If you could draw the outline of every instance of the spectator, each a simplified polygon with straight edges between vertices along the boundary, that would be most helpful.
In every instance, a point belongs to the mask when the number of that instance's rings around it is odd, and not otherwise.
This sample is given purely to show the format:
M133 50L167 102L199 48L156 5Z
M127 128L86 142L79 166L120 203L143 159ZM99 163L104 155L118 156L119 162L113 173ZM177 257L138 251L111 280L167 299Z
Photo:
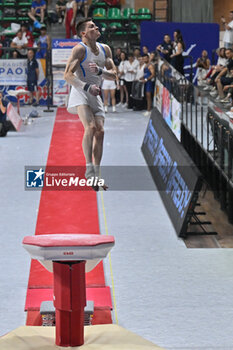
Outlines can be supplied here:
M84 17L87 18L88 16L88 5L87 0L76 0L75 13L75 17L76 19L77 11L79 10L83 11L84 8Z
M172 61L171 60L172 50L172 42L170 37L167 33L166 35L165 33L163 42L159 45L157 46L156 50L157 50L163 54L164 59L168 62Z
M214 83L215 79L219 73L227 64L228 63L225 52L225 48L221 48L217 50L217 55L219 56L216 65L211 67L211 70L209 74L207 75L206 84L207 86L202 89L206 91L209 90L215 91L216 89L214 85L215 85Z
M117 105L121 105L124 107L128 105L128 93L126 88L125 79L125 66L127 61L126 60L126 56L125 52L122 51L121 54L121 60L120 64L118 68L118 74L120 89L120 103ZM124 102L124 96L125 98L125 104L123 104Z
M149 60L151 64L155 65L156 63L156 59L155 52L151 52L149 55Z
M173 52L171 56L170 55L171 60L171 64L177 71L183 75L184 75L184 68L183 70L184 60L183 55L182 55L185 48L185 46L182 35L179 29L177 29L174 33Z
M197 59L196 66L198 70L197 72L197 76L198 82L196 83L200 86L203 85L203 82L207 75L210 69L210 67L211 63L209 58L208 57L208 53L205 49L204 51L203 49L201 57Z
M134 110L141 110L145 109L144 87L144 83L142 81L144 77L144 72L145 64L141 55L138 59L139 64L137 70L136 76L132 86L133 109Z
M145 54L149 54L149 51L147 46L143 46L142 49L142 53Z
M144 78L144 72L145 64L142 56L139 56L138 59L139 64L137 68L137 71L135 79L137 81L139 81Z
M28 42L28 47L33 47L34 42L34 38L32 33L29 29L28 31L28 27L27 24L23 24L22 23L21 28L23 34L23 38L26 38Z
M138 61L139 64L139 57L141 57L140 50L139 48L135 48L134 51L134 59Z
M116 100L115 96L116 90L116 85L115 81L108 80L104 79L102 84L102 88L104 96L104 104L105 112L108 112L108 102L109 96L110 94L111 103L112 107L112 111L113 113L116 112Z
M117 68L120 64L121 60L121 48L118 47L116 50L116 53L113 59L115 65Z
M66 6L66 0L61 0L56 2L56 10L58 17L58 23L62 23L65 16Z
M15 49L13 52L13 58L26 58L27 54L28 41L26 37L23 37L23 34L21 28L17 33L15 38L12 41L10 45L11 47Z
M229 85L225 85L223 89L224 92L227 93L226 97L220 101L225 104L227 104L224 106L229 107L233 106L232 105L233 97L233 79L232 81ZM233 68L232 66L230 73L231 77L233 77Z
M36 54L36 57L37 59L46 58L47 54L47 50L51 48L51 40L49 36L48 34L47 36L47 29L44 25L40 30L41 34L38 39L37 44L38 50Z
M125 64L124 68L125 78L125 83L128 95L128 104L127 108L129 109L133 108L132 104L132 100L130 99L132 87L132 84L135 79L137 71L138 66L139 64L137 60L135 60L133 54L129 54L128 59Z
M36 92L36 101L33 105L33 106L37 106L39 105L39 101L40 95L37 84L38 83L39 73L39 68L38 63L34 56L34 52L31 48L30 50L28 50L27 70L27 86L28 90L30 93L29 100L29 104L32 104L33 100L33 93Z
M154 92L154 83L155 71L154 66L150 63L148 54L144 54L142 57L145 65L144 68L144 76L141 80L145 85L145 89L147 104L147 111L143 114L146 116L150 116L152 107L152 96Z
M46 1L44 0L33 0L32 3L30 11L28 12L28 16L35 22L37 22L36 17L37 16L41 17L40 18L40 22L41 24L44 23L44 19L46 7Z
M231 49L227 49L226 51L226 55L228 59L228 63L226 67L225 66L217 76L215 80L215 82L217 86L217 92L214 92L216 91L210 93L211 96L216 98L216 101L220 101L224 99L225 97L223 90L224 86L229 85L233 82L232 72L233 62L233 50Z
M9 131L9 124L6 119L7 119L7 102L3 100L3 95L1 91L0 94L0 137L2 137L6 136L8 131Z
M226 23L226 19L223 17L221 17L221 19L223 26L225 30L223 38L224 46L226 48L233 48L233 11L230 11L229 15L229 19L230 19L229 23Z
M66 34L66 38L71 38L71 33L73 37L76 33L75 25L76 11L76 4L75 0L68 0L66 4L65 21Z

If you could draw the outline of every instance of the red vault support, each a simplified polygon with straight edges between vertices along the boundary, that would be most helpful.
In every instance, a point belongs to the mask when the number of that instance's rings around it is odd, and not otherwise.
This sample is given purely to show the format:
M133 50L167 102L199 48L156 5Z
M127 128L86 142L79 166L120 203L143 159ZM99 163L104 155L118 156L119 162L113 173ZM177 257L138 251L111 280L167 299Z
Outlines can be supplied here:
M54 282L54 305L56 309L56 345L61 346L80 346L84 344L84 309L86 305L85 267L86 261L81 261L67 262L53 262Z

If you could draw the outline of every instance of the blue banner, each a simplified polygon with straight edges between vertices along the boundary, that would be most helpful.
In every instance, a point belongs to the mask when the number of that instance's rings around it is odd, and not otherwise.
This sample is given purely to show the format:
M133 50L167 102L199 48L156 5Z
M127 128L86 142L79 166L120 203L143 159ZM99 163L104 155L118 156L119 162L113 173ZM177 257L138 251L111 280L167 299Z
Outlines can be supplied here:
M198 57L200 57L203 50L207 50L209 58L211 59L213 50L219 48L219 25L210 23L191 23L157 22L152 22L146 21L141 23L141 48L146 45L150 51L154 51L158 45L163 42L163 38L165 34L169 34L173 41L173 32L178 29L181 31L186 47L183 55L192 55L194 64L196 62ZM186 72L189 67L190 63L187 57L185 60Z

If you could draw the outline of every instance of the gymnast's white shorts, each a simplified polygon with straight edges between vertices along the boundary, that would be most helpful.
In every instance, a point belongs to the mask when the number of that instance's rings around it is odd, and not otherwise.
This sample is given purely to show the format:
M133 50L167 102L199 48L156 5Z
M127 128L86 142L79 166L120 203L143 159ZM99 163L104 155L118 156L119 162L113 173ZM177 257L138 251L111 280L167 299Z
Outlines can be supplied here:
M102 86L102 90L114 90L116 88L116 84L115 81L111 80L110 80L104 79L106 80L103 80Z
M71 91L69 97L67 109L68 112L73 114L77 114L77 106L84 105L88 105L91 109L95 117L96 116L101 116L105 117L105 114L102 100L100 96L94 96L87 92L82 89L77 89L73 87L72 86Z

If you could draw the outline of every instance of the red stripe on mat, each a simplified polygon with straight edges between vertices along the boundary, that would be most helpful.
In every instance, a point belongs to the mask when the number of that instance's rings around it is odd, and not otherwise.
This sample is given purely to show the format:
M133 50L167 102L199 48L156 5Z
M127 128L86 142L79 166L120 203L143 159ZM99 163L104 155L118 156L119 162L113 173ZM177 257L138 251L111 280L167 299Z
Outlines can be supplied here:
M28 288L53 288L53 274L48 271L36 260L31 260L31 266L28 284ZM100 262L92 271L86 274L86 286L89 287L104 287L105 285L104 271L103 266L103 262Z
M75 233L100 234L99 225L96 192L92 191L44 191L42 190L35 234ZM83 126L76 115L68 114L65 108L58 108L49 150L47 162L47 166L85 166L85 161L82 148ZM42 301L47 300L52 300L52 295L53 277L41 264L36 261L32 260L31 265L25 309L34 310L38 309ZM104 272L102 262L94 270L86 275L86 286L94 288L87 288L87 299L95 301L95 307L108 308L112 307L111 295L109 287L104 288L105 284ZM31 323L33 319L38 323L38 315L34 314L27 323ZM96 318L101 322L101 315Z

